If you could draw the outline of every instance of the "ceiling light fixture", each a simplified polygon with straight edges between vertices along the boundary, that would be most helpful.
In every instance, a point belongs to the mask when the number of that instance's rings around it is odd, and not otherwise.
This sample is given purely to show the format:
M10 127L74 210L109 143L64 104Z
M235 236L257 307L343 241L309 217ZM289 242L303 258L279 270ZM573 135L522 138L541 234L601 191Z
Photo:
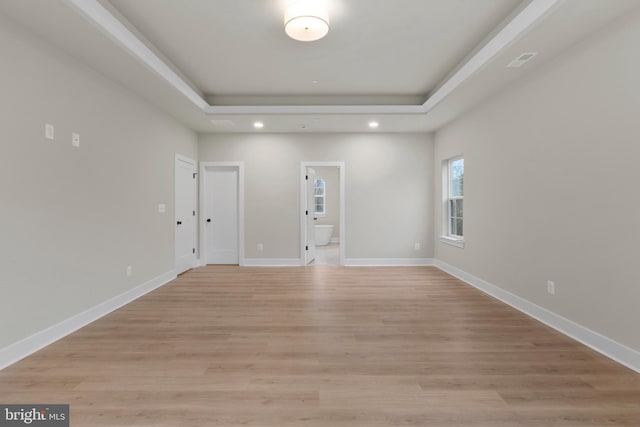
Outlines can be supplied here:
M284 16L284 24L286 34L293 39L304 42L315 41L325 37L329 30L329 16L322 4L322 0L297 0L290 5L286 10Z
M253 124L254 128L260 129L264 127L264 124L261 122L256 122Z
M379 125L379 123L375 121L373 121L369 123L369 127L372 128L377 128Z

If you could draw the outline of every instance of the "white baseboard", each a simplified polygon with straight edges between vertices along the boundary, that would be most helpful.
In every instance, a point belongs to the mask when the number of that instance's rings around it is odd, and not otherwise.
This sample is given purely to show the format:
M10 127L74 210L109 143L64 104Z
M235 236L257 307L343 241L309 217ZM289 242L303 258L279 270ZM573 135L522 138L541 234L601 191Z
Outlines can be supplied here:
M304 264L302 262L299 258L275 258L263 259L259 258L257 259L244 259L244 263L242 265L246 267L291 267L295 266L298 267Z
M176 278L175 271L171 270L143 284L114 297L78 314L71 317L0 350L0 370L11 365L45 347L98 319L112 312L151 291L160 287Z
M434 259L430 258L351 258L345 260L344 266L434 266Z
M484 292L558 331L629 368L640 373L640 352L630 348L574 322L494 285L441 261L435 260L435 266L447 273Z

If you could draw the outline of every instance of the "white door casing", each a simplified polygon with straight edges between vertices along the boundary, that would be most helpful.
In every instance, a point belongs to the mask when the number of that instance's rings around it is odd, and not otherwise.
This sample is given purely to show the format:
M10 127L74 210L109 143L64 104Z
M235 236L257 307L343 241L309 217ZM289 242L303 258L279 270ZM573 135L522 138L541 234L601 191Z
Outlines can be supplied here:
M174 222L175 266L176 274L179 274L197 265L195 252L196 242L196 235L197 229L196 224L196 165L195 161L186 157L176 154L175 158L174 179L175 183L174 190L174 211L175 215Z

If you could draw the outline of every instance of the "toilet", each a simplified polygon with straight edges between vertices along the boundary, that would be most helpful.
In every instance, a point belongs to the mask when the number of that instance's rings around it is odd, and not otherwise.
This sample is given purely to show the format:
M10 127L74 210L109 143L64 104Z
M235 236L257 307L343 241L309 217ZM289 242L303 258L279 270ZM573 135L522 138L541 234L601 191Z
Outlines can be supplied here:
M333 231L333 225L315 225L315 242L316 246L323 246L328 245L331 239Z

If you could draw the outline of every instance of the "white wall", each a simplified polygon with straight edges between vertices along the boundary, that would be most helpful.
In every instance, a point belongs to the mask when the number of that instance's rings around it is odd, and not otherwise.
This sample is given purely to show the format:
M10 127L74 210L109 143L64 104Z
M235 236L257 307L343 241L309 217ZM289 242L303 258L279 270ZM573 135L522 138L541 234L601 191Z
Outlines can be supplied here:
M313 167L316 173L316 179L325 179L325 210L326 214L323 216L317 216L317 225L334 225L332 238L339 238L340 228L339 218L340 208L340 193L339 168L335 167Z
M197 157L197 135L135 96L41 40L0 17L0 118L0 143L2 154L0 161L0 349L70 317L173 269L173 172L174 152ZM55 141L44 140L44 123L55 124ZM80 132L81 148L71 146L71 132ZM157 213L157 203L167 203L167 214ZM125 278L126 265L134 266L133 278Z
M300 182L300 161L344 161L346 176L346 258L431 258L433 240L432 183L433 146L430 135L421 134L255 134L208 134L200 136L199 155L201 161L245 161L245 245L247 258L300 258ZM416 252L413 245L417 242L423 243L422 249ZM256 249L257 243L263 243L264 251L259 253Z
M640 79L640 17L637 13L606 29L522 80L514 87L439 131L435 137L435 167L440 169L443 159L460 154L465 155L465 248L461 249L436 242L435 257L634 349L640 351L640 309L640 274L638 268L640 229L640 197L637 190L640 179ZM437 172L435 181L436 229L441 231L441 175ZM549 295L546 290L547 279L556 281L556 296Z

